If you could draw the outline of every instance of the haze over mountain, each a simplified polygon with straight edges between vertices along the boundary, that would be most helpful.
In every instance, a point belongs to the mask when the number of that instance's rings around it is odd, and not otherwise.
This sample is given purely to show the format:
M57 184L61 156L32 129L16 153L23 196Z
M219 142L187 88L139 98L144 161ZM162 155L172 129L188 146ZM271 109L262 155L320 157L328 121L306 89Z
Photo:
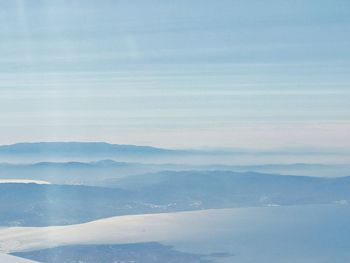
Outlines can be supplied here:
M18 164L0 163L0 181L17 180L31 180L48 182L54 184L65 184L95 186L111 187L116 179L132 175L136 175L166 171L225 171L248 172L252 171L266 173L272 173L284 175L299 175L321 177L342 177L350 175L350 165L335 165L313 164L282 164L260 165L243 165L239 166L233 165L212 165L208 164L202 165L176 164L166 163L162 164L117 162L112 160L102 160L94 162L44 162L28 164Z
M168 149L145 146L113 144L101 142L38 142L36 143L22 143L0 146L0 162L16 164L20 163L61 162L97 162L105 160L113 160L118 162L164 164L172 164L192 166L201 166L209 164L214 164L232 166L253 166L270 164L274 165L277 164L288 165L297 163L304 164L343 165L349 163L350 159L350 151L347 149L334 148L334 149L327 148L323 149L309 148L293 148L261 150L247 149L222 149L218 148L210 149ZM326 176L332 176L328 172ZM273 171L264 170L267 172L275 172ZM324 171L326 170L320 169L317 171ZM309 173L306 175L313 175Z
M42 263L350 263L350 0L149 0L145 1L107 0L74 1L70 0L0 0L0 252L36 260ZM0 263L6 263L21 260L0 254Z
M134 156L159 155L176 154L176 151L157 148L153 147L145 146L128 145L110 144L102 142L38 142L34 143L20 143L9 145L4 145L0 146L0 157L10 157L8 156L19 157L29 157L36 158L40 157L45 158L51 157L52 158L58 158L91 157L97 156L100 158L114 156L114 157L123 156Z

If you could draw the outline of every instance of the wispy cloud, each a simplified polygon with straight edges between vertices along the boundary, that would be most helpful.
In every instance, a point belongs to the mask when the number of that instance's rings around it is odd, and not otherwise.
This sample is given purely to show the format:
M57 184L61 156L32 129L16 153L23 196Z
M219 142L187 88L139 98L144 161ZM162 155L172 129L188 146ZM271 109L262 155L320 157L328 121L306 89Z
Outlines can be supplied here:
M0 119L4 142L20 140L33 140L42 137L60 139L84 139L118 141L122 138L129 142L145 141L156 145L165 143L170 135L177 139L172 143L203 146L228 144L234 146L242 142L249 146L262 140L270 145L311 144L329 145L332 140L341 145L339 138L345 139L339 124L350 122L349 91L350 77L349 34L343 34L350 29L349 3L328 1L288 2L269 1L263 4L259 0L237 2L225 1L162 2L156 1L152 4L108 1L101 3L92 1L78 5L68 1L25 2L1 3L0 47ZM333 132L324 132L329 123ZM277 123L281 129L275 126L261 123ZM248 123L255 128L250 129L242 123ZM315 122L321 129L312 128Z

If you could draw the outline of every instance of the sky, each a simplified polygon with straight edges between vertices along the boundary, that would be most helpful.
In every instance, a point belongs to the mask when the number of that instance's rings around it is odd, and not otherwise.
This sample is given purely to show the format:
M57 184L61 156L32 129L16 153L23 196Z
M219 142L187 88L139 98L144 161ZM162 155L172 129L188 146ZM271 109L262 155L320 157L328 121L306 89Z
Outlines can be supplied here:
M90 0L82 1L60 0L0 1L0 145L24 141L105 141L113 143L150 145L175 148L196 147L280 148L287 147L350 147L350 0L265 0L222 0L218 1L202 0L144 0Z

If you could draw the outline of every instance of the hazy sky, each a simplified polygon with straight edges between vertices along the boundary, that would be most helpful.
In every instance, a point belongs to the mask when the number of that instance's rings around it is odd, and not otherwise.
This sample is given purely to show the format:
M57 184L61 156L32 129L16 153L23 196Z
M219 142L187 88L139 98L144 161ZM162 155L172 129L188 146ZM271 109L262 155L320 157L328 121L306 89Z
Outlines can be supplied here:
M117 143L147 144L166 147L202 147L206 146L268 148L291 146L350 147L350 0L290 0L284 1L236 0L149 0L145 1L89 0L73 1L7 0L0 3L0 144L22 141L50 141L54 140L105 141Z

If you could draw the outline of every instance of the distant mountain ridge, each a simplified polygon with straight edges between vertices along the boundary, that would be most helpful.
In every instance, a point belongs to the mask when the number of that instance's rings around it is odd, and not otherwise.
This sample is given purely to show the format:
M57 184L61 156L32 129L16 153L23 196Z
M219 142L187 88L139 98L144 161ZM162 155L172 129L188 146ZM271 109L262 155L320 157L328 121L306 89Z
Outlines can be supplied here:
M120 162L163 163L171 163L193 165L220 164L237 166L247 164L252 165L272 163L311 163L315 162L322 163L339 163L342 159L342 163L347 164L350 157L343 153L341 153L341 160L338 154L333 155L320 150L319 154L311 151L296 151L270 150L268 151L260 149L252 150L232 149L228 150L212 149L195 149L191 148L175 149L171 149L148 146L142 146L126 144L113 144L105 142L73 142L24 142L13 144L0 146L0 163L8 162L13 163L54 162L66 162L75 161L86 162L97 161L106 159L117 160ZM295 166L290 168L294 170L304 168ZM262 167L255 167L260 170ZM266 172L268 167L264 168Z
M149 154L172 153L178 152L176 150L172 150L159 148L148 146L142 146L122 144L112 144L104 142L35 142L31 143L19 143L7 145L0 145L0 154L29 154L48 153L57 154L61 153L66 154L81 154L92 153L96 154L100 153L145 153Z
M141 162L127 162L115 161L111 159L104 159L96 161L81 162L77 161L60 162L56 161L52 162L48 161L44 161L31 163L0 163L0 179L43 180L55 184L67 184L110 187L112 182L117 179L128 176L168 171L224 171L247 172L254 172L287 175L300 175L316 177L342 177L350 175L350 165L303 164L251 165L246 166L205 164L206 165L191 165L185 164L163 163L158 164L150 162L145 158L139 158ZM154 159L161 159L156 155Z

